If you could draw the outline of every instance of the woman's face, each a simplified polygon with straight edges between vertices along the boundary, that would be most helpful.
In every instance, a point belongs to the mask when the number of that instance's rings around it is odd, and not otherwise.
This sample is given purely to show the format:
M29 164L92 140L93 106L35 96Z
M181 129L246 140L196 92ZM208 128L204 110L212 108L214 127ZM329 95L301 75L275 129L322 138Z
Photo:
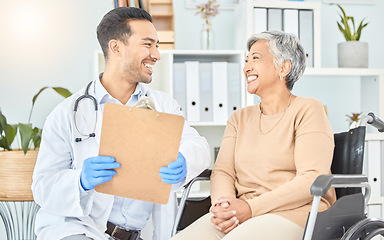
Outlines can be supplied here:
M246 60L245 66L243 70L247 83L247 91L251 94L256 94L260 96L264 92L268 91L268 89L272 89L274 85L280 82L278 70L275 66L272 55L270 53L269 48L268 41L264 40L259 40L252 45Z

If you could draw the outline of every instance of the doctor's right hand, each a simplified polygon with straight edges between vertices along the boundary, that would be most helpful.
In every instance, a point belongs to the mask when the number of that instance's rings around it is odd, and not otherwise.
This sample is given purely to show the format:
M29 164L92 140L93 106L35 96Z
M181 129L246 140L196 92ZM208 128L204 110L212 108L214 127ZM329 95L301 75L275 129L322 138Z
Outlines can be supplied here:
M115 158L108 156L97 156L89 158L84 161L80 178L80 183L84 190L90 190L94 188L98 185L102 183L110 181L116 173L115 169L120 167L120 163L115 161Z

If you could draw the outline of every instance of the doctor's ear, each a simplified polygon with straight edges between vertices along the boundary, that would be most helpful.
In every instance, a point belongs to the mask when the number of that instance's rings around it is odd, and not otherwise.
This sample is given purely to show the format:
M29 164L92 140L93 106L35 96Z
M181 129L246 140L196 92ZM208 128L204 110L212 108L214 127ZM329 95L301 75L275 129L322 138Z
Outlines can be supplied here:
M113 39L109 41L108 46L109 50L114 54L119 54L120 50L120 46L121 42L117 40Z

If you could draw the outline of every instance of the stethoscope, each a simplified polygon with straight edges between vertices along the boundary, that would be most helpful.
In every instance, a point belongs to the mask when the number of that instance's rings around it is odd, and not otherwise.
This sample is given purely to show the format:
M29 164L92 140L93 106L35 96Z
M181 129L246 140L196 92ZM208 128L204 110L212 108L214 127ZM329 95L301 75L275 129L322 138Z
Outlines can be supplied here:
M85 137L79 138L81 137L75 138L75 142L80 142L96 136L95 134L95 130L97 125L97 116L98 106L96 98L89 94L89 89L91 85L93 82L91 81L87 86L85 91L84 94L77 98L74 105L74 125L78 133ZM94 127L91 133L87 134L84 133L79 130L77 126L76 119L76 115L78 107L80 101L87 98L92 100L94 105L96 118L95 122Z
M98 106L96 98L89 94L89 89L93 82L91 81L87 86L85 91L84 94L77 98L74 105L74 124L76 129L78 133L85 137L82 138L78 137L79 138L75 138L75 142L80 142L96 136L95 133L96 128L97 124L97 116ZM78 107L80 101L87 98L92 100L94 105L96 118L95 122L94 127L91 133L87 134L83 133L78 129L76 121L76 115ZM141 96L136 105L136 107L149 109L154 110L155 110L155 105L152 98L148 97L148 95L146 94Z

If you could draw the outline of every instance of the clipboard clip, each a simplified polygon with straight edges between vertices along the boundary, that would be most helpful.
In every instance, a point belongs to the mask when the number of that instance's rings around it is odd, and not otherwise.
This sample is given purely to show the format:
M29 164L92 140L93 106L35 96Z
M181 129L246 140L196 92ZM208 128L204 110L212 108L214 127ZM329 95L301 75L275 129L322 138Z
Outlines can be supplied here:
M135 107L142 108L150 109L151 110L156 111L155 108L153 99L145 95L142 95L139 99L135 106Z

